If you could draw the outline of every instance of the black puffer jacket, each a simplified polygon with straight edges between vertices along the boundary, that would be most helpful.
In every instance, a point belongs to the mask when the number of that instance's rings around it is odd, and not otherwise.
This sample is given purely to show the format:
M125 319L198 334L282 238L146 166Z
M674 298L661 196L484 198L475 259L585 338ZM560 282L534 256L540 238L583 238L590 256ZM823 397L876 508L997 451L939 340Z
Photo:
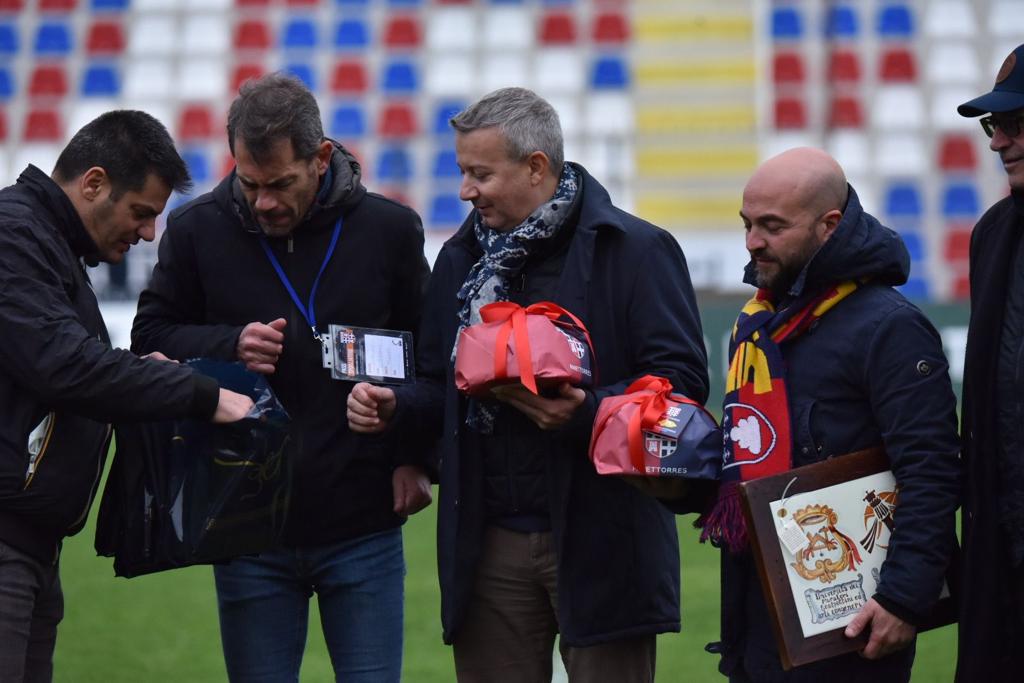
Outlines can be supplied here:
M393 513L391 473L398 464L424 464L425 452L419 448L397 449L387 440L350 433L344 411L352 383L334 380L321 364L321 349L260 245L258 229L241 199L233 172L213 190L171 213L159 249L159 259L148 288L142 293L132 333L134 350L160 350L176 360L196 357L235 360L237 339L246 323L286 318L284 351L269 382L292 418L293 437L299 443L285 543L293 545L316 545L396 527L403 521ZM267 239L301 300L306 303L340 216L342 225L335 251L320 280L315 301L315 318L321 327L332 324L417 331L423 294L429 271L423 252L423 233L418 216L411 209L368 191L361 185L358 162L339 146L332 156L330 174L306 219L287 238Z
M29 165L16 184L0 191L0 328L3 334L0 356L0 540L47 563L56 560L61 539L81 529L97 485L110 438L109 422L184 416L211 417L217 404L217 383L176 365L140 359L125 350L110 349L109 339L80 258L93 255L97 249L64 191L39 169ZM30 434L45 419L40 450L33 461L27 447Z

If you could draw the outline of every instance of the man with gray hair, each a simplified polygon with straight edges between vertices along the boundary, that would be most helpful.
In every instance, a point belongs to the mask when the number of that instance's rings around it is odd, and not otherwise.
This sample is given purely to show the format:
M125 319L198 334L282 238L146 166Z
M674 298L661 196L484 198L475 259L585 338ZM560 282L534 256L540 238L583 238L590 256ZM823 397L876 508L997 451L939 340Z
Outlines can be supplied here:
M292 419L292 437L298 444L288 516L281 548L214 567L227 672L232 681L297 681L306 637L309 596L317 592L325 639L338 680L377 683L399 680L401 669L404 565L400 527L406 517L430 503L430 487L420 449L395 449L389 440L371 439L349 432L343 413L350 384L333 380L322 364L320 333L329 324L416 331L427 274L420 218L410 209L364 189L359 162L339 144L324 137L316 99L296 78L275 74L244 84L228 115L228 141L237 166L217 187L171 213L150 285L141 297L132 335L134 349L160 349L177 360L198 356L241 361L252 371L264 373Z
M708 377L699 316L684 257L676 240L668 233L614 206L606 190L579 164L563 161L562 130L552 105L527 89L509 87L489 94L453 118L457 160L463 175L460 197L474 206L465 223L440 251L431 280L417 355L418 383L395 389L357 384L347 402L351 430L372 433L394 431L438 437L441 472L438 548L444 640L452 645L459 682L550 681L556 632L570 681L650 682L654 678L656 633L679 630L679 558L674 516L656 501L616 478L600 477L586 456L597 406L604 397L623 393L632 381L648 373L670 379L676 390L702 403L707 397ZM490 399L469 399L456 392L453 376L453 352L460 329L480 321L480 307L502 299L523 305L552 300L584 321L593 343L598 385L584 388L563 384L552 395L534 395L520 385L501 385Z

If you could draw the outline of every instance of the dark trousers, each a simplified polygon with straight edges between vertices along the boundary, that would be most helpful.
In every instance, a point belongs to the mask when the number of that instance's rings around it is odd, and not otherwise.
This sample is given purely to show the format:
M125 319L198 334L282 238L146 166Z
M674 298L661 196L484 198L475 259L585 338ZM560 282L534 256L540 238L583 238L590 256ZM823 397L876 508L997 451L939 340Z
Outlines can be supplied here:
M31 683L51 681L53 673L52 660L56 638L57 626L63 616L63 599L57 564L46 566L0 541L0 683Z
M460 683L531 683L550 682L552 675L552 654L558 628L556 612L557 600L557 561L551 533L519 533L491 526L486 532L472 598L466 615L453 644L457 678ZM559 647L570 683L594 683L612 681L619 683L650 683L654 680L656 640L654 634L586 647Z

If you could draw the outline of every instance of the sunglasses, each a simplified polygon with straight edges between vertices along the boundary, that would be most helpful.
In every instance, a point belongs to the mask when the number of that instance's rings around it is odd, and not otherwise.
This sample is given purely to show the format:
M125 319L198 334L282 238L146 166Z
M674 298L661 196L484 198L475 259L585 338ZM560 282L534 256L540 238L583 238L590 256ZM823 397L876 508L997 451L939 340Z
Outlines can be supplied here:
M1009 117L1002 117L997 118L993 114L980 119L980 123L987 136L990 138L994 135L996 129L1000 130L1006 135L1011 138L1018 136L1021 132L1024 121L1024 113Z

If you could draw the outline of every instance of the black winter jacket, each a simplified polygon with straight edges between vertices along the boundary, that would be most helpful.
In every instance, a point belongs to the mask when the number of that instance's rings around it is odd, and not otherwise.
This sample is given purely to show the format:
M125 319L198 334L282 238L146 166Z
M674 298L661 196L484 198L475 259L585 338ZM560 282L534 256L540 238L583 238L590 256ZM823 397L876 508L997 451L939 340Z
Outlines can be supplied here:
M852 279L870 279L814 323L808 331L781 346L792 425L794 467L883 444L900 488L898 522L881 574L876 600L893 614L916 625L937 601L953 548L956 509L960 491L955 402L938 333L920 311L891 286L906 282L910 259L900 237L863 211L853 188L839 226L804 269L789 293L794 297ZM876 661L864 660L855 653L808 665L783 674L756 570L749 552L735 555L722 551L722 672L728 675L743 667L752 681L901 680L913 660L913 648ZM744 282L754 284L753 264L748 265Z
M269 382L292 418L293 437L299 443L293 475L293 493L283 542L289 545L319 545L396 527L403 521L393 513L391 473L399 464L426 464L422 449L398 450L386 439L358 435L347 430L346 399L353 384L332 379L321 363L321 348L260 246L258 230L238 189L234 171L212 191L173 211L169 218L149 287L142 293L132 333L133 350L159 349L174 359L201 357L236 360L236 342L246 323L286 318L284 349ZM365 190L360 181L359 164L339 145L331 158L330 187L322 188L308 216L287 238L267 239L300 299L305 303L326 254L336 220L342 219L340 238L319 283L315 303L316 319L323 332L329 323L417 331L428 270L424 254L421 222L413 210Z
M56 561L61 539L81 529L96 489L110 439L110 422L186 416L209 418L217 407L217 383L176 365L140 359L127 351L112 348L81 258L94 256L96 247L65 192L40 170L30 165L13 185L0 191L0 328L3 332L0 360L0 540L46 563ZM39 454L30 459L28 441L31 432L47 418Z
M598 476L587 456L591 426L601 398L623 393L631 381L647 373L668 377L678 391L704 403L708 390L706 356L694 293L680 246L673 236L613 206L605 189L580 166L573 165L582 176L580 212L553 300L578 316L587 327L594 343L600 383L562 429L536 436L552 441L547 467L551 525L558 559L557 616L562 643L576 647L679 629L679 559L675 517L661 505L616 478ZM440 436L441 474L438 529L438 555L444 637L449 644L458 635L474 582L484 529L483 475L477 434L465 425L466 401L455 388L450 358L458 326L456 294L479 255L471 216L441 250L430 283L417 355L419 380L413 387L400 387L393 424L399 431Z

